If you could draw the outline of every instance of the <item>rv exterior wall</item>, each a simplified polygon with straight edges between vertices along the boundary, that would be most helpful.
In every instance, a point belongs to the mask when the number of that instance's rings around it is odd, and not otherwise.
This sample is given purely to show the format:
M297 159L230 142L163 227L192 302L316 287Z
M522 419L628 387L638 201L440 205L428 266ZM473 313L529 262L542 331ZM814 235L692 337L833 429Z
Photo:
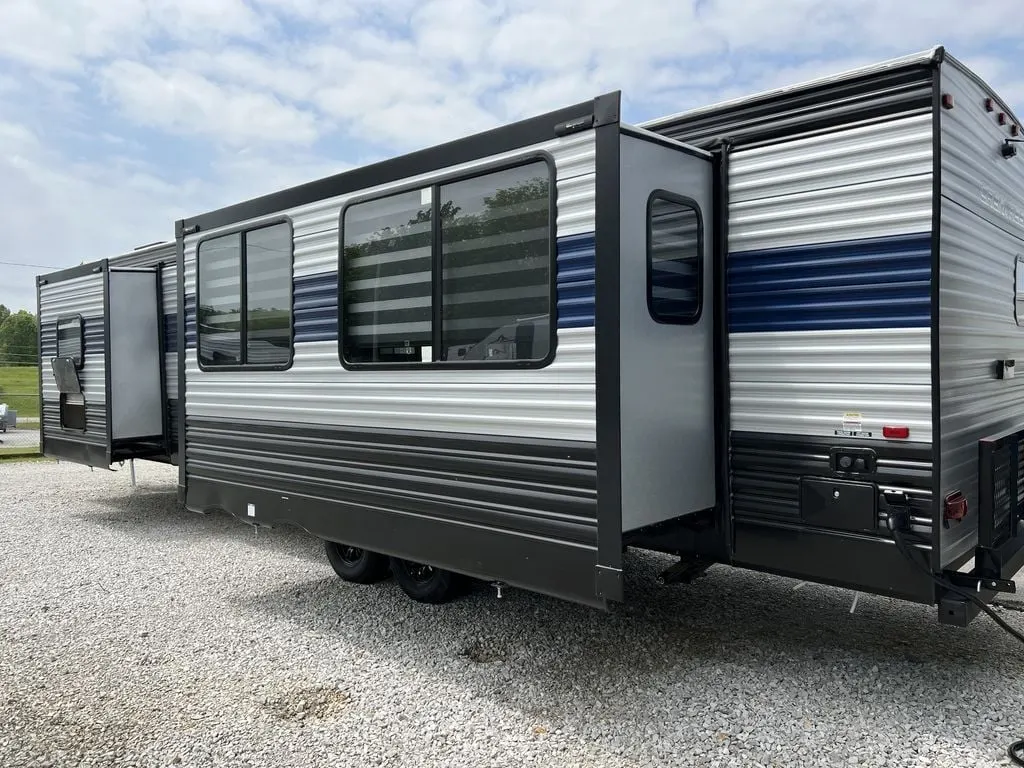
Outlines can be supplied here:
M846 424L859 423L859 430L878 437L884 424L909 424L913 442L931 441L931 370L929 316L929 267L931 216L931 120L927 114L734 152L730 166L729 256L731 412L733 430L754 433L832 436Z
M594 592L597 557L594 285L595 131L587 130L459 164L437 167L434 172L365 188L183 237L186 505L195 510L218 508L261 522L295 523L322 537L595 604L605 601ZM339 283L360 294L352 302L378 302L380 317L360 305L360 323L376 338L403 323L383 316L415 310L415 327L422 323L421 261L444 252L445 210L436 223L411 215L371 243L394 238L397 245L374 245L342 259L340 224L345 210L356 211L365 223L369 201L404 190L415 190L420 212L433 209L433 183L444 185L539 158L551 159L548 265L557 319L552 360L530 368L476 361L470 368L431 362L431 346L411 350L427 365L404 362L390 369L369 354L363 367L340 360L339 317L344 331L345 305L339 306ZM203 242L284 219L293 230L293 361L285 370L220 370L206 362L199 368L197 349L197 259L203 259ZM245 323L246 312L215 294L224 309L203 306L202 313L224 328L224 317L234 312ZM461 276L437 271L433 296L445 296ZM485 191L458 204L472 209L490 198L500 201L510 190ZM489 257L483 252L467 268L493 284ZM520 283L488 287L497 302L509 300ZM543 209L539 199L518 214L530 218ZM227 347L207 347L223 356L233 354ZM555 136L553 123L543 126L544 135ZM542 241L527 233L531 250ZM411 232L416 244L400 245ZM346 264L359 274L346 277ZM433 226L433 241L422 241Z
M161 321L165 359L165 377L167 423L170 435L169 442L171 454L177 452L178 363L177 348L177 253L175 241L169 241L143 247L110 259L109 263L112 268L149 268L159 266L162 291L160 308L163 314Z
M111 436L114 441L162 436L164 402L161 386L160 367L164 364L157 341L161 330L161 318L157 315L157 271L120 271L112 268L108 273L109 284L107 313L109 318L111 382Z
M620 262L619 267L621 472L622 476L622 527L624 532L715 506L715 452L713 366L712 176L710 159L628 135L622 135L620 153ZM676 200L680 214L665 229L665 239L679 255L687 251L697 255L700 265L676 261L675 268L693 267L701 285L688 285L679 271L665 282L665 296L687 306L694 303L693 316L677 322L660 322L653 317L648 294L648 226L655 211L648 205L655 190L661 190L666 203ZM683 292L693 290L693 298Z
M536 370L344 370L338 360L337 321L337 279L340 213L345 201L431 181L429 176L361 191L358 195L338 197L282 212L292 221L294 235L295 352L291 369L286 377L273 372L199 370L191 330L186 351L187 409L189 418L256 419L274 422L330 424L371 429L396 427L443 432L591 442L595 440L593 299L575 326L558 328L556 357L549 366ZM546 151L553 157L557 172L557 235L561 276L575 268L584 290L592 290L594 206L593 135L589 131L479 162L482 166ZM197 235L185 241L185 282L187 322L194 329L195 274ZM560 299L560 314L580 305L578 300ZM450 174L473 170L474 163L444 170ZM564 297L570 283L560 278L560 292ZM216 231L202 233L204 238L216 235Z
M96 271L78 277L41 284L39 288L42 383L42 403L41 426L44 451L48 440L57 439L83 447L92 446L90 453L94 456L105 455L107 442L106 407L106 377L104 323L104 272ZM60 395L50 367L50 360L58 355L57 332L58 318L80 314L83 320L85 340L83 364L78 373L86 406L86 431L62 429L60 416Z
M962 522L940 529L942 562L946 565L969 553L977 543L978 477L978 440L1009 429L1024 426L1024 378L1000 379L995 372L997 360L1024 358L1024 330L1016 319L1015 299L1024 297L1016 288L1017 260L1024 256L1024 153L1007 160L1000 152L1004 139L1009 138L1009 126L999 126L995 112L987 112L983 102L994 95L952 58L941 69L941 92L953 94L955 108L941 110L941 208L939 292L941 424L941 495L959 490L967 497L969 514Z

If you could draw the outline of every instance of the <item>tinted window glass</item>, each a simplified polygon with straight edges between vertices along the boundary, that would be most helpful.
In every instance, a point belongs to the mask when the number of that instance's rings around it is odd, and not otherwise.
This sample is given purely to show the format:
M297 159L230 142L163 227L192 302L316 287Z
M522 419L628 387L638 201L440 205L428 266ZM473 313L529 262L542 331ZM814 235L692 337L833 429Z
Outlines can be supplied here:
M442 348L445 361L473 361L538 360L546 357L550 349L551 261L550 183L548 165L540 161L440 186L442 284Z
M660 322L684 324L694 322L700 315L702 292L702 258L703 248L701 218L698 209L688 202L668 197L653 196L649 208L648 269L648 306L652 317Z
M241 304L240 300L242 235L237 233L204 241L199 245L198 258L198 289L197 324L199 360L206 365L241 365Z
M356 204L346 209L343 224L343 355L348 362L416 362L432 360L432 211L430 193L428 188Z
M292 294L292 243L290 226L285 223L245 232L246 277L246 363L256 365L281 365L290 362L292 341L291 322Z
M72 358L76 367L82 367L84 358L83 341L83 322L80 316L59 319L57 323L57 357Z

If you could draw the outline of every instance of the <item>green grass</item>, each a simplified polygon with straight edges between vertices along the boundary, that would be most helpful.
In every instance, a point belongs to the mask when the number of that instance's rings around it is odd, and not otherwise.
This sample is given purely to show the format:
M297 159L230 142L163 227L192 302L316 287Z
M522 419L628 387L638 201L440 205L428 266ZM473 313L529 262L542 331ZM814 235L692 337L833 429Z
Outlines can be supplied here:
M8 448L0 447L0 463L18 461L47 462L53 460L39 455L38 448L22 448L18 447L12 448Z
M17 412L18 419L39 419L39 372L37 366L11 366L9 367L0 367L0 403L4 403Z

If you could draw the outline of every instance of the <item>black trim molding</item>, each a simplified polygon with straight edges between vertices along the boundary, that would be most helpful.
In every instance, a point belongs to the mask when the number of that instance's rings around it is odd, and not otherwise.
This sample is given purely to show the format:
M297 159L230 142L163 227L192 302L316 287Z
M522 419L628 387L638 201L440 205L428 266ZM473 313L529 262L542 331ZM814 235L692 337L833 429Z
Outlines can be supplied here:
M617 122L619 94L616 92L495 129L325 178L177 222L176 229L177 236L212 230L321 200L428 173L484 157L493 156L554 139L557 125L596 115L603 119L610 119L609 110L613 110Z
M595 144L595 221L595 283L596 401L598 540L598 558L601 569L595 572L595 581L603 596L611 600L622 600L622 508L620 394L620 312L619 279L621 238L620 199L620 178L621 132L617 122L610 122L596 129ZM611 578L618 571L618 579Z
M101 260L84 264L39 276L36 281L40 285L52 284L86 276L92 274L97 274L106 270L108 266L108 259L101 259Z

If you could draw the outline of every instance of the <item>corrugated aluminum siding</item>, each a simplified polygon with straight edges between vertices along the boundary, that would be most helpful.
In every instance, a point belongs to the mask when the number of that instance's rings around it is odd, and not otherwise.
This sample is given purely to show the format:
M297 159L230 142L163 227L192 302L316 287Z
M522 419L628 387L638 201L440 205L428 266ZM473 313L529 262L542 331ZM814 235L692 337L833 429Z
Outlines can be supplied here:
M723 138L739 145L788 138L814 131L828 131L860 121L887 119L930 112L934 64L942 49L928 51L804 83L715 105L708 106L650 121L642 127L696 146L708 146Z
M994 95L952 59L942 67L941 91L954 95L955 108L941 111L942 186L939 289L940 295L941 488L944 494L958 489L967 496L971 513L978 509L978 440L1005 430L1024 426L1024 378L1002 380L995 378L995 362L1006 357L1020 359L1024 345L1024 328L1017 325L1014 314L1014 271L1017 258L1024 255L1024 156L1006 160L999 155L1000 144L1008 135L1008 126L999 126L995 116L1001 107L990 113L984 109L984 99ZM943 563L948 563L977 544L977 520L972 514L964 522L941 530Z
M285 372L202 372L198 368L192 335L186 352L188 417L260 419L270 421L422 430L582 441L595 440L594 332L592 327L559 327L557 354L553 364L538 370L463 370L347 371L339 364L335 325L328 314L320 325L310 320L296 344L293 367ZM571 244L563 257L578 268L593 246L571 238L594 231L594 133L586 132L445 170L457 173L544 150L552 155L556 166L557 200L557 237ZM296 325L302 314L315 319L325 297L332 298L329 283L338 263L338 222L342 204L353 197L379 193L411 183L430 182L429 175L281 212L292 218L295 239ZM585 296L570 293L573 288L584 293L588 276L579 273L571 280L559 280L559 299L576 299L575 324L592 315ZM191 235L185 242L185 292L194 302L196 245L201 235ZM309 280L309 291L301 286ZM336 286L333 301L336 314Z
M105 355L106 342L104 335L103 302L104 273L100 272L59 282L51 282L40 286L40 316L43 414L42 419L43 436L59 436L66 440L103 446L107 445ZM57 355L57 341L56 328L59 317L80 314L84 319L85 341L83 364L79 374L86 406L87 423L85 432L62 429L60 424L59 393L50 367L50 360Z
M735 152L730 165L729 308L732 429L739 431L832 436L846 413L861 413L863 430L878 433L883 423L909 424L914 442L931 440L930 331L931 130L929 116L913 116Z

